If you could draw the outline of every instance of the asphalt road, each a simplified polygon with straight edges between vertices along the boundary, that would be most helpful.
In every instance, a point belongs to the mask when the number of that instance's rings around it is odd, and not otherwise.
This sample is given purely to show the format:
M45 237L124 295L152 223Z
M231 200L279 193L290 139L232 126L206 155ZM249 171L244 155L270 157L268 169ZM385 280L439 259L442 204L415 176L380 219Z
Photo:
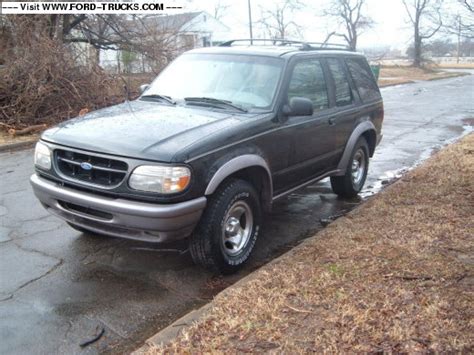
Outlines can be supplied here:
M184 245L158 246L109 238L91 236L78 233L45 211L34 197L28 181L33 171L32 149L0 155L0 354L45 353L77 353L92 354L100 352L127 352L141 345L144 340L187 312L206 303L219 291L322 228L320 219L346 212L359 204L361 200L343 201L331 193L327 180L308 187L279 201L267 221L265 230L256 246L255 254L248 268L237 275L225 278L213 276L193 265ZM384 126L384 138L371 163L369 177L363 197L374 194L390 181L429 155L431 151L471 129L474 115L474 75L463 77L388 88L383 90L386 116ZM80 344L95 337L103 328L105 333L97 342L83 349Z

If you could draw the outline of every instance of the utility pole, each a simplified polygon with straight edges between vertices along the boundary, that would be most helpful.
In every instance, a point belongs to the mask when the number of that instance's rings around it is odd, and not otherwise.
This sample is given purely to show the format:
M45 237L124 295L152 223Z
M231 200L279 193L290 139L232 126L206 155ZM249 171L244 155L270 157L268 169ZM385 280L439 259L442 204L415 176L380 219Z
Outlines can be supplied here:
M461 30L462 28L461 17L462 16L458 15L458 33L457 50L457 63L459 64L460 60L460 56L461 38Z
M249 21L249 25L250 37L251 45L253 45L253 36L252 21L251 4L251 0L248 0L248 9Z

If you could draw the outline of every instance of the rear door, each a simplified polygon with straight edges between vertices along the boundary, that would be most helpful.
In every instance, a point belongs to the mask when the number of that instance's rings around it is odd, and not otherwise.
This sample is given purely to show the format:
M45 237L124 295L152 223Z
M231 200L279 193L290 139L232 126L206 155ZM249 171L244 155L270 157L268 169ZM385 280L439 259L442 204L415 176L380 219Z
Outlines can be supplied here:
M340 58L327 58L328 70L330 74L330 80L333 87L332 91L333 95L332 101L334 106L332 110L332 114L329 122L334 125L335 143L335 148L338 154L339 159L342 154L345 146L349 138L359 114L358 108L358 96L356 91L351 87L350 83L349 74L346 69L344 61Z
M353 56L345 59L350 76L361 100L359 116L359 121L366 120L371 120L373 123L379 135L381 132L381 127L383 119L383 104L381 94L372 71L367 61L364 57L357 57Z

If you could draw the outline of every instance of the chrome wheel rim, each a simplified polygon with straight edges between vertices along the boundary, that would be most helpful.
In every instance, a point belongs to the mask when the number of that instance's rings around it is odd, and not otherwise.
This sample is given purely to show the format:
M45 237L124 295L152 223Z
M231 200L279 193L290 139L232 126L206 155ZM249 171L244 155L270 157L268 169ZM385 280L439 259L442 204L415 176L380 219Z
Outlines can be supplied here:
M360 185L360 184L364 177L366 166L366 160L364 152L362 149L358 149L353 158L351 172L353 184L357 186Z
M224 253L230 256L238 255L247 245L253 230L253 215L250 207L245 201L236 201L231 207L226 214L225 221L222 232L222 245Z

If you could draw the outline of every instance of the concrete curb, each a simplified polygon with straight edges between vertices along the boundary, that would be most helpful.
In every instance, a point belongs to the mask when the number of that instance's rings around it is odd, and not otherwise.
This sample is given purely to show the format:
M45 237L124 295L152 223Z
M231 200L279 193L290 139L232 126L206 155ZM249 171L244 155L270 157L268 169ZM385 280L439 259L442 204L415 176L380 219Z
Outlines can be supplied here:
M38 140L40 138L36 138L30 140L12 143L2 144L0 144L0 153L11 151L13 151L30 148L34 146L34 145Z
M191 311L167 327L163 329L145 341L145 344L140 348L133 352L132 351L132 355L141 355L154 346L158 346L162 344L166 345L174 339L180 334L182 330L191 326L205 314L211 307L213 301L196 310Z

